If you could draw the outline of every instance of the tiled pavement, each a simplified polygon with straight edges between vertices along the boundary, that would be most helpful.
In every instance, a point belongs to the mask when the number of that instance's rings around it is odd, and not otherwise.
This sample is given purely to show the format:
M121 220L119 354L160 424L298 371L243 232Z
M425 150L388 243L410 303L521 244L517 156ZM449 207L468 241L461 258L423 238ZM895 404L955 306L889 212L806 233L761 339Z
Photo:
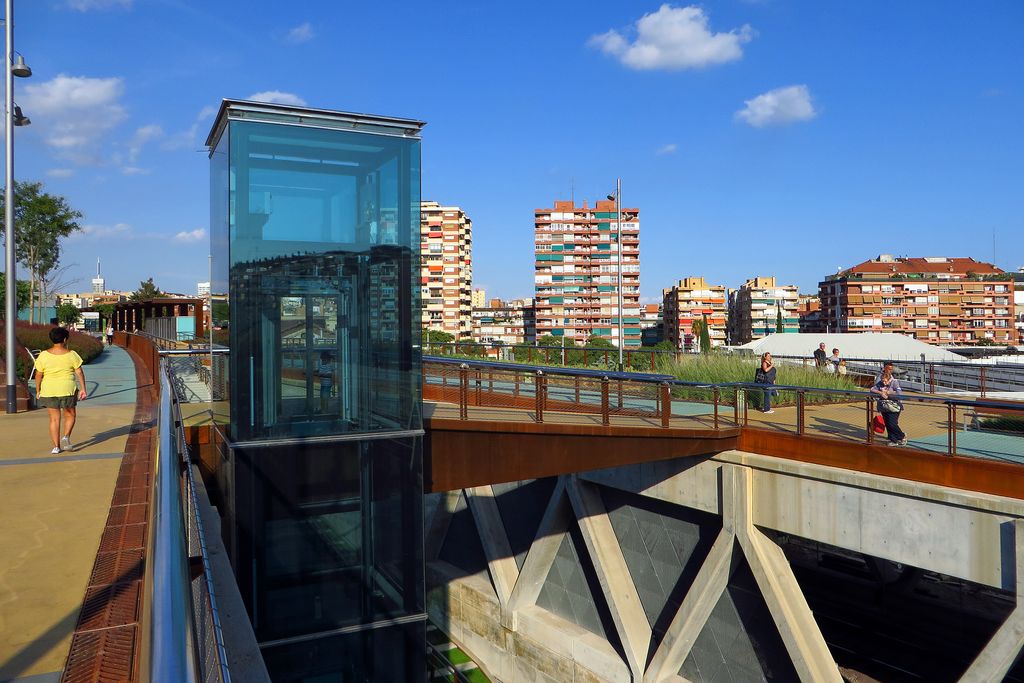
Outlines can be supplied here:
M49 455L46 410L0 416L0 561L0 681L23 680L27 683L45 683L60 680L74 635L75 656L64 680L73 680L74 670L93 680L89 650L102 645L107 651L106 661L115 665L114 655L122 651L121 669L133 667L133 645L141 562L149 467L149 428L153 421L155 396L145 370L140 367L143 386L138 386L135 362L125 350L113 347L84 368L90 397L80 404L74 436L75 451L57 456ZM112 681L122 679L114 667L106 671Z

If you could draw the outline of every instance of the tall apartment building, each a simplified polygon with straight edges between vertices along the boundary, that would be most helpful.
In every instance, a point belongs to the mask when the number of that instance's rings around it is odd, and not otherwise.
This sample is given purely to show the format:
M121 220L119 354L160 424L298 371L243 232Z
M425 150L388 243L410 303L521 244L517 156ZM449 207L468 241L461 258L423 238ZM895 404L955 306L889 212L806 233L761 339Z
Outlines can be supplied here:
M450 333L457 339L470 337L472 330L472 222L463 210L456 206L442 206L433 201L422 201L421 206L421 298L423 327Z
M664 329L663 304L646 304L641 306L641 318L640 318L642 341L643 345L650 346L657 344L664 339Z
M778 285L774 276L771 277L756 277L748 280L737 289L730 291L728 328L730 344L734 345L743 344L779 331L781 317L781 333L796 333L800 331L799 324L798 303L799 295L797 285Z
M687 347L687 338L693 335L693 321L707 318L712 346L719 346L726 343L727 321L726 287L719 285L708 285L703 277L688 277L681 280L671 288L663 289L663 310L665 339L673 343L678 350Z
M831 331L846 332L874 331L903 333L932 344L974 344L984 339L1000 344L1010 343L1013 338L1013 282L990 279L1004 272L994 265L968 258L927 257L899 258L884 254L876 258L853 266L819 283L819 294L824 322Z
M582 345L593 336L599 336L618 346L637 347L641 346L640 311L640 228L638 208L621 208L621 239L616 230L616 209L614 201L599 200L591 210L585 201L579 208L571 201L555 201L554 208L535 209L535 300L538 336L550 335L561 336ZM619 341L618 330L621 315L624 339ZM620 280L622 289L622 311L618 304Z
M472 314L472 337L474 342L485 344L497 344L508 345L531 344L536 340L536 324L534 303L532 299L519 299L506 302L498 299L492 299L487 306L474 307Z

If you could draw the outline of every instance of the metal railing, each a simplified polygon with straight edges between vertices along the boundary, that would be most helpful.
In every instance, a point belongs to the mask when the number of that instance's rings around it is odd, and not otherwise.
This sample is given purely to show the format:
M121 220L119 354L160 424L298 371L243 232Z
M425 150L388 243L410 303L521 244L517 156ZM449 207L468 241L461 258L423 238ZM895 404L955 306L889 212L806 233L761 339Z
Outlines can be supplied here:
M966 359L962 361L938 361L904 358L870 358L846 357L847 369L851 374L875 375L885 362L894 361L897 365L897 375L913 389L930 392L971 392L985 396L994 392L1024 392L1024 363L997 362L983 363ZM423 351L425 355L480 361L514 362L537 366L591 368L617 370L617 349L604 347L548 346L485 344L472 342L423 342ZM656 372L669 362L682 363L699 361L704 356L679 351L645 348L624 350L624 370ZM814 367L815 361L811 355L772 355L778 361ZM754 356L735 350L725 350L720 352L754 360Z
M424 354L430 355L485 359L549 366L568 367L588 367L615 368L618 363L618 350L614 347L549 346L493 344L470 342L424 342L422 346ZM623 350L623 367L639 371L656 372L661 360L677 360L683 356L693 354L661 349L638 348Z
M995 392L1024 392L1024 363L998 362L984 363L965 359L961 361L936 361L920 359L894 358L850 358L844 358L849 372L876 374L885 362L895 362L897 376L905 386L930 393L961 392L977 393L983 397ZM773 355L774 360L800 364L809 367L814 367L815 361L811 356Z
M230 679L206 542L206 534L198 508L197 493L190 454L187 447L172 375L165 360L159 368L160 398L158 417L158 442L150 512L143 619L142 658L141 675L152 682L171 681L214 683L229 683Z
M424 397L457 408L457 418L542 422L584 423L635 427L713 429L750 427L871 444L900 441L899 430L904 431L908 446L943 454L982 457L1024 464L1024 402L960 398L906 392L901 397L903 408L890 431L878 409L878 395L867 391L746 383L702 384L677 380L667 375L607 372L425 357L423 368Z

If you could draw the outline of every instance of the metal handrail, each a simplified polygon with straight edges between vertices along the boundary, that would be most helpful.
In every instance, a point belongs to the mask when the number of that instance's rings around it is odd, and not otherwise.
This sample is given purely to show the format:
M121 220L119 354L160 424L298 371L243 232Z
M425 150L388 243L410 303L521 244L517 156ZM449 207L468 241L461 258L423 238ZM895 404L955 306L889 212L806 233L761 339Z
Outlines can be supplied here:
M590 370L480 361L430 356L424 356L422 361L441 365L464 366L469 369L489 369L533 373L540 371L549 376L578 376L615 379L647 384L654 383L666 383L671 386L708 389L741 389L755 391L762 391L769 388L779 391L803 392L809 394L845 395L854 398L868 398L877 399L877 395L868 390L840 389L773 384L769 385L750 382L703 383L680 380L668 375ZM960 406L1012 409L1016 406L982 399L965 399L918 394L906 392L901 396L905 400ZM1024 403L1021 410L1024 415Z
M193 616L188 552L183 511L180 462L173 416L173 395L171 379L165 366L160 368L160 400L158 416L158 441L149 519L143 623L142 674L152 682L175 681L192 683L200 680Z

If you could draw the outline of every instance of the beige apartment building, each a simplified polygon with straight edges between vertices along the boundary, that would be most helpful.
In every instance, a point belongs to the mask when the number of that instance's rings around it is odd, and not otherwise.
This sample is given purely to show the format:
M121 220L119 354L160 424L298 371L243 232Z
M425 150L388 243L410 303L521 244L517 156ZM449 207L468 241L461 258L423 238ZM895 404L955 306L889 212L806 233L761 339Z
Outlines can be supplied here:
M508 346L526 344L531 344L535 341L536 331L535 309L533 300L528 298L508 301L493 298L487 305L473 308L472 315L472 337L474 342L491 345L496 344Z
M1005 272L992 264L959 257L898 257L884 254L838 273L819 283L822 317L829 330L840 332L876 331L902 333L928 343L947 345L972 345L985 340L998 344L1014 343L1013 305L1013 282L1002 278Z
M593 336L605 339L617 346L636 347L641 346L640 305L640 237L639 208L621 208L621 237L617 231L617 215L615 201L599 200L591 210L585 201L578 207L571 201L555 201L553 208L535 209L535 303L538 336L549 335L566 338L582 346ZM624 340L619 339L620 316ZM622 305L619 311L620 279Z
M433 201L422 201L421 207L421 298L423 327L452 334L457 339L470 338L472 331L472 221L461 208L454 206L443 206Z
M681 280L671 288L663 289L664 338L673 343L677 349L689 348L692 340L692 347L697 348L693 333L693 322L706 317L709 327L709 335L713 347L725 345L727 336L727 313L726 288L721 285L709 285L703 277L688 277Z
M743 344L776 333L799 333L800 327L798 286L792 285L778 285L775 276L750 278L740 288L730 291L728 328L730 345Z

